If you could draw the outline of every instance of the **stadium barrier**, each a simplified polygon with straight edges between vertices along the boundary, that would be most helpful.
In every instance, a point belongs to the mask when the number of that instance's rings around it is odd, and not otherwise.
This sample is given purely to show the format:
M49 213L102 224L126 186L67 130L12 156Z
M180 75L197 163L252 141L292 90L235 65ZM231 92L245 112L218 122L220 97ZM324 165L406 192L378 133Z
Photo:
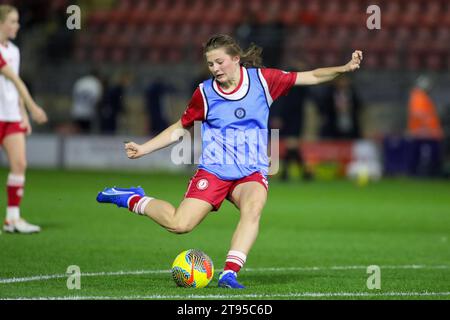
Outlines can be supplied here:
M28 167L33 168L89 169L148 170L182 172L187 170L196 164L178 164L171 160L173 146L166 148L140 159L132 160L128 159L123 148L123 141L131 140L141 143L147 141L148 137L111 136L89 135L91 136L75 135L71 136L63 135L34 134L27 139L27 153ZM332 179L343 177L348 174L347 169L350 164L361 159L355 152L356 148L362 141L316 141L314 142L302 142L299 146L307 164L312 168L317 178ZM364 141L370 152L363 152L363 158L369 157L371 162L379 163L380 156L376 145L370 141ZM199 145L194 144L194 148L188 150L194 151L195 155L188 156L193 160L200 155ZM284 142L280 140L280 157L286 153ZM7 166L6 156L1 152L0 165ZM173 151L178 152L178 148Z
M70 136L38 134L34 134L27 139L27 157L28 167L33 168L53 168L76 169L128 169L176 171L181 171L186 170L187 166L183 165L176 165L169 161L171 153L171 148L166 148L148 156L140 159L132 160L128 159L124 151L123 145L124 140L132 140L143 144L147 139L142 137L116 136ZM6 155L1 151L1 158L0 162L2 166L7 166Z

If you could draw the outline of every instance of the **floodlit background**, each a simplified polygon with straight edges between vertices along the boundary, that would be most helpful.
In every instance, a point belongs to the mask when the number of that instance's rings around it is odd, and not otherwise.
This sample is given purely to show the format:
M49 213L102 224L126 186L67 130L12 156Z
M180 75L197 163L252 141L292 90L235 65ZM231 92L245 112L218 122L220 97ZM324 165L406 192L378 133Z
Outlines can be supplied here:
M41 234L28 237L0 234L0 297L74 296L65 286L67 266L74 265L95 275L84 278L78 296L177 298L193 293L175 288L168 270L177 253L195 246L212 256L216 269L221 268L237 218L236 211L229 203L202 223L192 234L177 236L160 229L157 225L95 202L96 193L108 185L125 186L142 185L150 195L179 204L195 166L177 165L170 161L170 147L139 160L128 160L123 151L123 140L144 142L180 118L197 84L208 78L201 47L213 33L232 34L245 49L252 42L263 48L264 65L293 72L347 63L355 49L364 51L364 60L359 71L324 85L297 88L272 105L270 126L280 130L280 171L270 179L269 201L263 215L260 236L239 279L249 287L250 298L288 299L311 298L449 298L450 268L449 244L450 228L450 1L440 0L238 0L218 1L196 0L1 0L19 8L21 28L15 42L21 50L21 75L36 101L48 112L49 122L43 126L34 125L27 147L28 165L27 182L22 211L24 216L44 228ZM366 267L373 264L382 267L381 292L366 288ZM369 5L379 5L381 29L369 29L366 22L374 14L366 12ZM66 9L71 5L78 5L82 28L71 30L67 24L75 18ZM2 177L8 173L6 158L1 154ZM200 294L225 294L216 288L208 288ZM102 274L124 270L123 276Z

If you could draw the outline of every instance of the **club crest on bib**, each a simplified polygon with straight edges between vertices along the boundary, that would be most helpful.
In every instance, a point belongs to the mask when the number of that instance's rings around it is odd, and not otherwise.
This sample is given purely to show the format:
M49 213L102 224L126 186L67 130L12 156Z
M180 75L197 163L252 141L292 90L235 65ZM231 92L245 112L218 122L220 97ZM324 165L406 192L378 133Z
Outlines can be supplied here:
M209 183L207 179L202 179L198 181L196 185L197 189L202 190L204 190L208 188L209 184Z
M237 118L240 119L244 118L246 114L246 113L245 109L241 108L237 108L239 109L236 109L234 113Z

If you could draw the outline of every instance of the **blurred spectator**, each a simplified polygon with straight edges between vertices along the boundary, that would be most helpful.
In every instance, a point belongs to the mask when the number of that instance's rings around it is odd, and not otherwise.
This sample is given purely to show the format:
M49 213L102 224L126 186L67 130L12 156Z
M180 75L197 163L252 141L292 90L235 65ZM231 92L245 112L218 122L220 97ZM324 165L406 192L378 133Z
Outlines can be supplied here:
M248 47L252 42L263 48L263 64L272 68L280 68L282 62L284 41L285 27L279 16L279 10L277 6L273 5L266 9L264 21L258 20L256 14L249 12L248 17L240 26L238 26L235 32L238 40L242 45L244 47Z
M263 64L269 66L272 68L279 68L283 62L281 60L284 55L283 51L284 41L285 27L279 16L279 11L278 6L274 5L268 7L267 12L266 21L260 24L257 33L257 38L256 43L263 48Z
M285 181L289 180L289 168L293 162L298 168L304 180L311 180L313 176L310 169L305 162L300 147L300 138L303 131L304 110L306 100L311 97L309 88L305 86L301 87L295 85L290 91L288 95L279 97L271 106L270 120L271 128L276 129L280 129L280 141L285 145L285 151L281 156L281 179ZM300 65L287 68L289 70L304 69L303 65L299 64Z
M50 1L46 6L48 17L47 15L46 29L48 39L46 47L45 58L53 65L64 61L71 56L66 53L73 51L73 46L76 33L68 29L66 24L68 16L66 12L67 8L70 4L68 0L58 0L56 1Z
M324 87L322 94L318 97L319 109L321 120L320 136L323 138L340 139L357 139L361 138L360 117L362 107L360 98L355 89L352 85L349 77L343 75L334 80L331 85Z
M119 76L118 80L109 87L106 91L99 109L100 119L100 129L101 133L106 134L115 134L117 130L117 122L119 114L125 110L124 103L126 90L130 85L132 80L132 76L126 72L122 72Z
M423 176L437 176L441 174L442 160L442 144L444 136L439 117L437 113L435 105L429 94L433 84L429 77L422 75L416 81L415 86L411 89L408 108L408 136L413 138L411 142L409 157L409 171L412 175Z
M83 76L76 81L73 87L73 101L71 113L75 128L75 133L90 133L92 128L93 121L96 115L97 104L98 104L102 96L103 88L98 72L93 70L86 75Z
M244 16L243 20L237 27L235 31L235 35L237 40L241 46L246 48L250 46L252 42L257 41L257 33L258 25L256 15L250 12Z
M425 76L420 76L416 81L415 85L410 92L408 110L408 134L413 137L418 138L438 139L439 140L443 138L443 133L438 115L434 103L429 95L432 85L431 79Z
M150 125L149 132L151 136L156 135L168 127L169 122L168 115L168 95L174 92L174 87L171 85L165 82L162 78L158 77L151 83L150 83L145 92L145 103L147 111L148 118L148 124Z
M443 156L444 164L444 171L446 178L450 177L450 104L448 104L444 109L442 116L442 124L444 136Z

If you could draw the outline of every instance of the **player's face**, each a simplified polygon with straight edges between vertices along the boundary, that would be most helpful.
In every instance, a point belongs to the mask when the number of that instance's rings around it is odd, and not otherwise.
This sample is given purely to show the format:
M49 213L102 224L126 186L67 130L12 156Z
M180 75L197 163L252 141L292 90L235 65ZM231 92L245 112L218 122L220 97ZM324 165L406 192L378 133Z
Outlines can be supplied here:
M17 35L17 33L20 27L19 20L19 16L18 12L14 10L9 13L3 23L0 24L0 29L1 33L5 35L9 39L15 39Z
M240 59L239 56L232 57L231 55L227 54L223 48L219 48L207 52L206 57L207 63L209 70L218 82L222 84L231 81L235 76L238 69L239 71L239 63Z

